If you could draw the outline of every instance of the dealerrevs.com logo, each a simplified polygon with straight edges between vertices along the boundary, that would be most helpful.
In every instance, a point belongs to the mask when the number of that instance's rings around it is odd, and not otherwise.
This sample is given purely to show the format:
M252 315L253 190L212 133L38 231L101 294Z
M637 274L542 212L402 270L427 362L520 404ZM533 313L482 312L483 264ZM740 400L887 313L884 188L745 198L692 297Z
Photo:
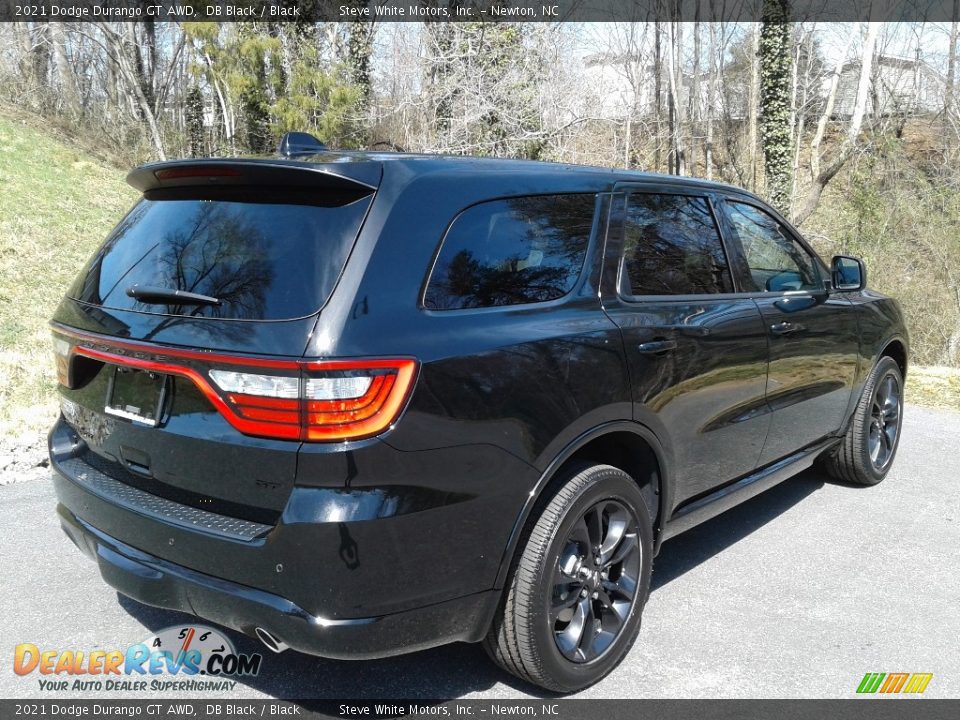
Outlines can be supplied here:
M40 691L125 691L129 692L158 691L203 691L232 690L236 684L234 677L255 676L260 672L262 655L237 653L231 641L216 629L201 625L170 626L142 642L131 645L124 650L61 650L41 648L32 643L22 643L15 647L13 668L16 675L25 676L37 673Z

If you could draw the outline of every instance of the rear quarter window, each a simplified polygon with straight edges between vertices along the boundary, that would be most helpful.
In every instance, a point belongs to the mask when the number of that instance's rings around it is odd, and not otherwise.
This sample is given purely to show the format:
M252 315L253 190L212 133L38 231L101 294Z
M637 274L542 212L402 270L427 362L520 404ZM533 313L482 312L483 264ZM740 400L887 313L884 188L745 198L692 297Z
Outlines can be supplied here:
M480 203L461 212L448 229L427 284L423 305L430 310L448 310L505 306L543 302L558 299L571 291L582 269L592 229L596 194L563 194L508 198Z

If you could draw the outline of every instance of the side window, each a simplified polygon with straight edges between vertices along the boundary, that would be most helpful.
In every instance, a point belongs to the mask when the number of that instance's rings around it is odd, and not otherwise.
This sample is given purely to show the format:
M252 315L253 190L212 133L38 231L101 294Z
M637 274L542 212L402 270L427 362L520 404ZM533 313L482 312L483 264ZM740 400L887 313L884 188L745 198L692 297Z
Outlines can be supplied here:
M628 296L727 293L733 291L732 280L719 232L706 200L699 197L676 195L635 193L628 196L624 232L624 256L620 277L621 293Z
M787 231L778 221L763 211L751 205L728 201L726 205L729 217L743 251L750 273L746 281L752 280L754 288L744 288L748 291L775 292L795 290L814 290L823 287L820 275L813 258Z
M424 301L425 308L437 310L490 307L542 302L560 298L572 289L583 266L592 227L596 195L590 194L570 194L520 197L485 202L466 209L454 221L447 233L427 286Z

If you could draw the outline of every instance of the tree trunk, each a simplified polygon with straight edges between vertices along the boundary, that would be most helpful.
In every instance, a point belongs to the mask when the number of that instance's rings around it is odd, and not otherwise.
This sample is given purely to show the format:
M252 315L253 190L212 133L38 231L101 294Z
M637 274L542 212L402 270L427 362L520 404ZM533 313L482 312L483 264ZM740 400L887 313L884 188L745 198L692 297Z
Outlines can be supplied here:
M766 188L766 193L771 203L785 215L789 215L791 195L792 154L791 149L791 68L792 50L790 42L789 0L765 0L760 36L760 131L763 148Z
M716 24L711 17L711 22L708 23L709 31L709 54L710 58L708 100L706 111L705 163L705 174L707 179L713 179L713 159L714 125L715 110L718 96L717 89L717 66L716 57L717 53L716 30ZM711 0L711 9L713 9L713 0Z
M863 45L860 75L856 100L848 131L848 142L854 143L859 135L866 109L868 99L870 94L873 56L880 24L876 22L869 22L867 26L866 36Z
M33 39L31 48L32 72L38 89L49 89L49 70L50 66L49 37L49 24L46 20L33 23Z
M806 35L806 55L797 54L797 66L800 59L805 57L802 92L798 105L795 100L796 129L794 134L793 149L792 183L791 196L791 207L795 204L798 190L798 180L800 173L800 166L801 150L808 112L809 93L811 84L811 74L815 49L814 42L814 33L811 29ZM798 68L794 69L795 78L798 74Z
M679 21L675 22L671 21L669 25L669 33L670 49L668 58L669 90L670 156L669 161L671 174L685 175L684 148L682 130L683 125L682 106L679 95L679 86L681 81L680 52L682 25Z
M944 103L944 122L949 124L950 116L955 110L955 83L958 35L960 35L960 0L953 0L948 53L948 63Z
M757 124L759 109L759 55L760 25L755 23L751 35L751 44L752 50L750 64L750 81L748 99L748 123L747 158L749 170L748 174L751 190L756 191L757 187Z
M69 116L78 117L81 113L81 104L75 76L66 54L66 42L63 29L63 23L53 22L48 25L53 54L66 111Z
M820 175L821 146L825 132L826 126L832 116L842 72L848 53L853 41L854 34L852 30L847 36L846 42L842 51L839 56L831 74L830 83L824 109L818 121L818 125L810 146L810 162L811 176L814 180Z
M662 92L661 84L663 71L661 40L661 24L658 20L654 25L654 96L653 100L656 135L654 163L654 171L659 172L661 167L661 148L663 136L662 121L662 106L661 102Z
M698 140L701 124L700 69L701 47L701 25L700 20L701 0L696 0L695 19L693 27L694 43L694 51L690 99L687 105L690 134L689 139L689 156L691 164L690 171L693 175L697 175Z

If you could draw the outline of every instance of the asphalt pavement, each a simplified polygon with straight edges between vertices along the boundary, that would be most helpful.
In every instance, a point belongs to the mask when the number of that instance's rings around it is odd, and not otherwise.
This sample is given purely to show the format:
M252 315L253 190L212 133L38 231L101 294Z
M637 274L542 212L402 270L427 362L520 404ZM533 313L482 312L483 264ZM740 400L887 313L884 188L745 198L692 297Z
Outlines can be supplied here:
M602 682L580 693L580 697L615 698L852 697L865 672L933 672L924 696L960 698L960 413L908 406L898 458L888 478L879 487L861 488L838 484L815 472L805 473L666 543L654 564L653 589L637 644L618 669ZM42 692L35 672L21 678L11 669L15 644L32 641L43 649L78 650L124 648L189 617L145 606L116 594L102 582L96 568L62 534L54 512L55 501L49 481L35 480L0 487L0 698L130 697L119 693ZM479 646L460 644L386 660L359 662L330 661L289 652L277 656L239 633L229 633L241 652L263 652L262 671L220 696L235 698L524 698L544 695L494 668ZM164 692L162 698L191 697L190 693Z

